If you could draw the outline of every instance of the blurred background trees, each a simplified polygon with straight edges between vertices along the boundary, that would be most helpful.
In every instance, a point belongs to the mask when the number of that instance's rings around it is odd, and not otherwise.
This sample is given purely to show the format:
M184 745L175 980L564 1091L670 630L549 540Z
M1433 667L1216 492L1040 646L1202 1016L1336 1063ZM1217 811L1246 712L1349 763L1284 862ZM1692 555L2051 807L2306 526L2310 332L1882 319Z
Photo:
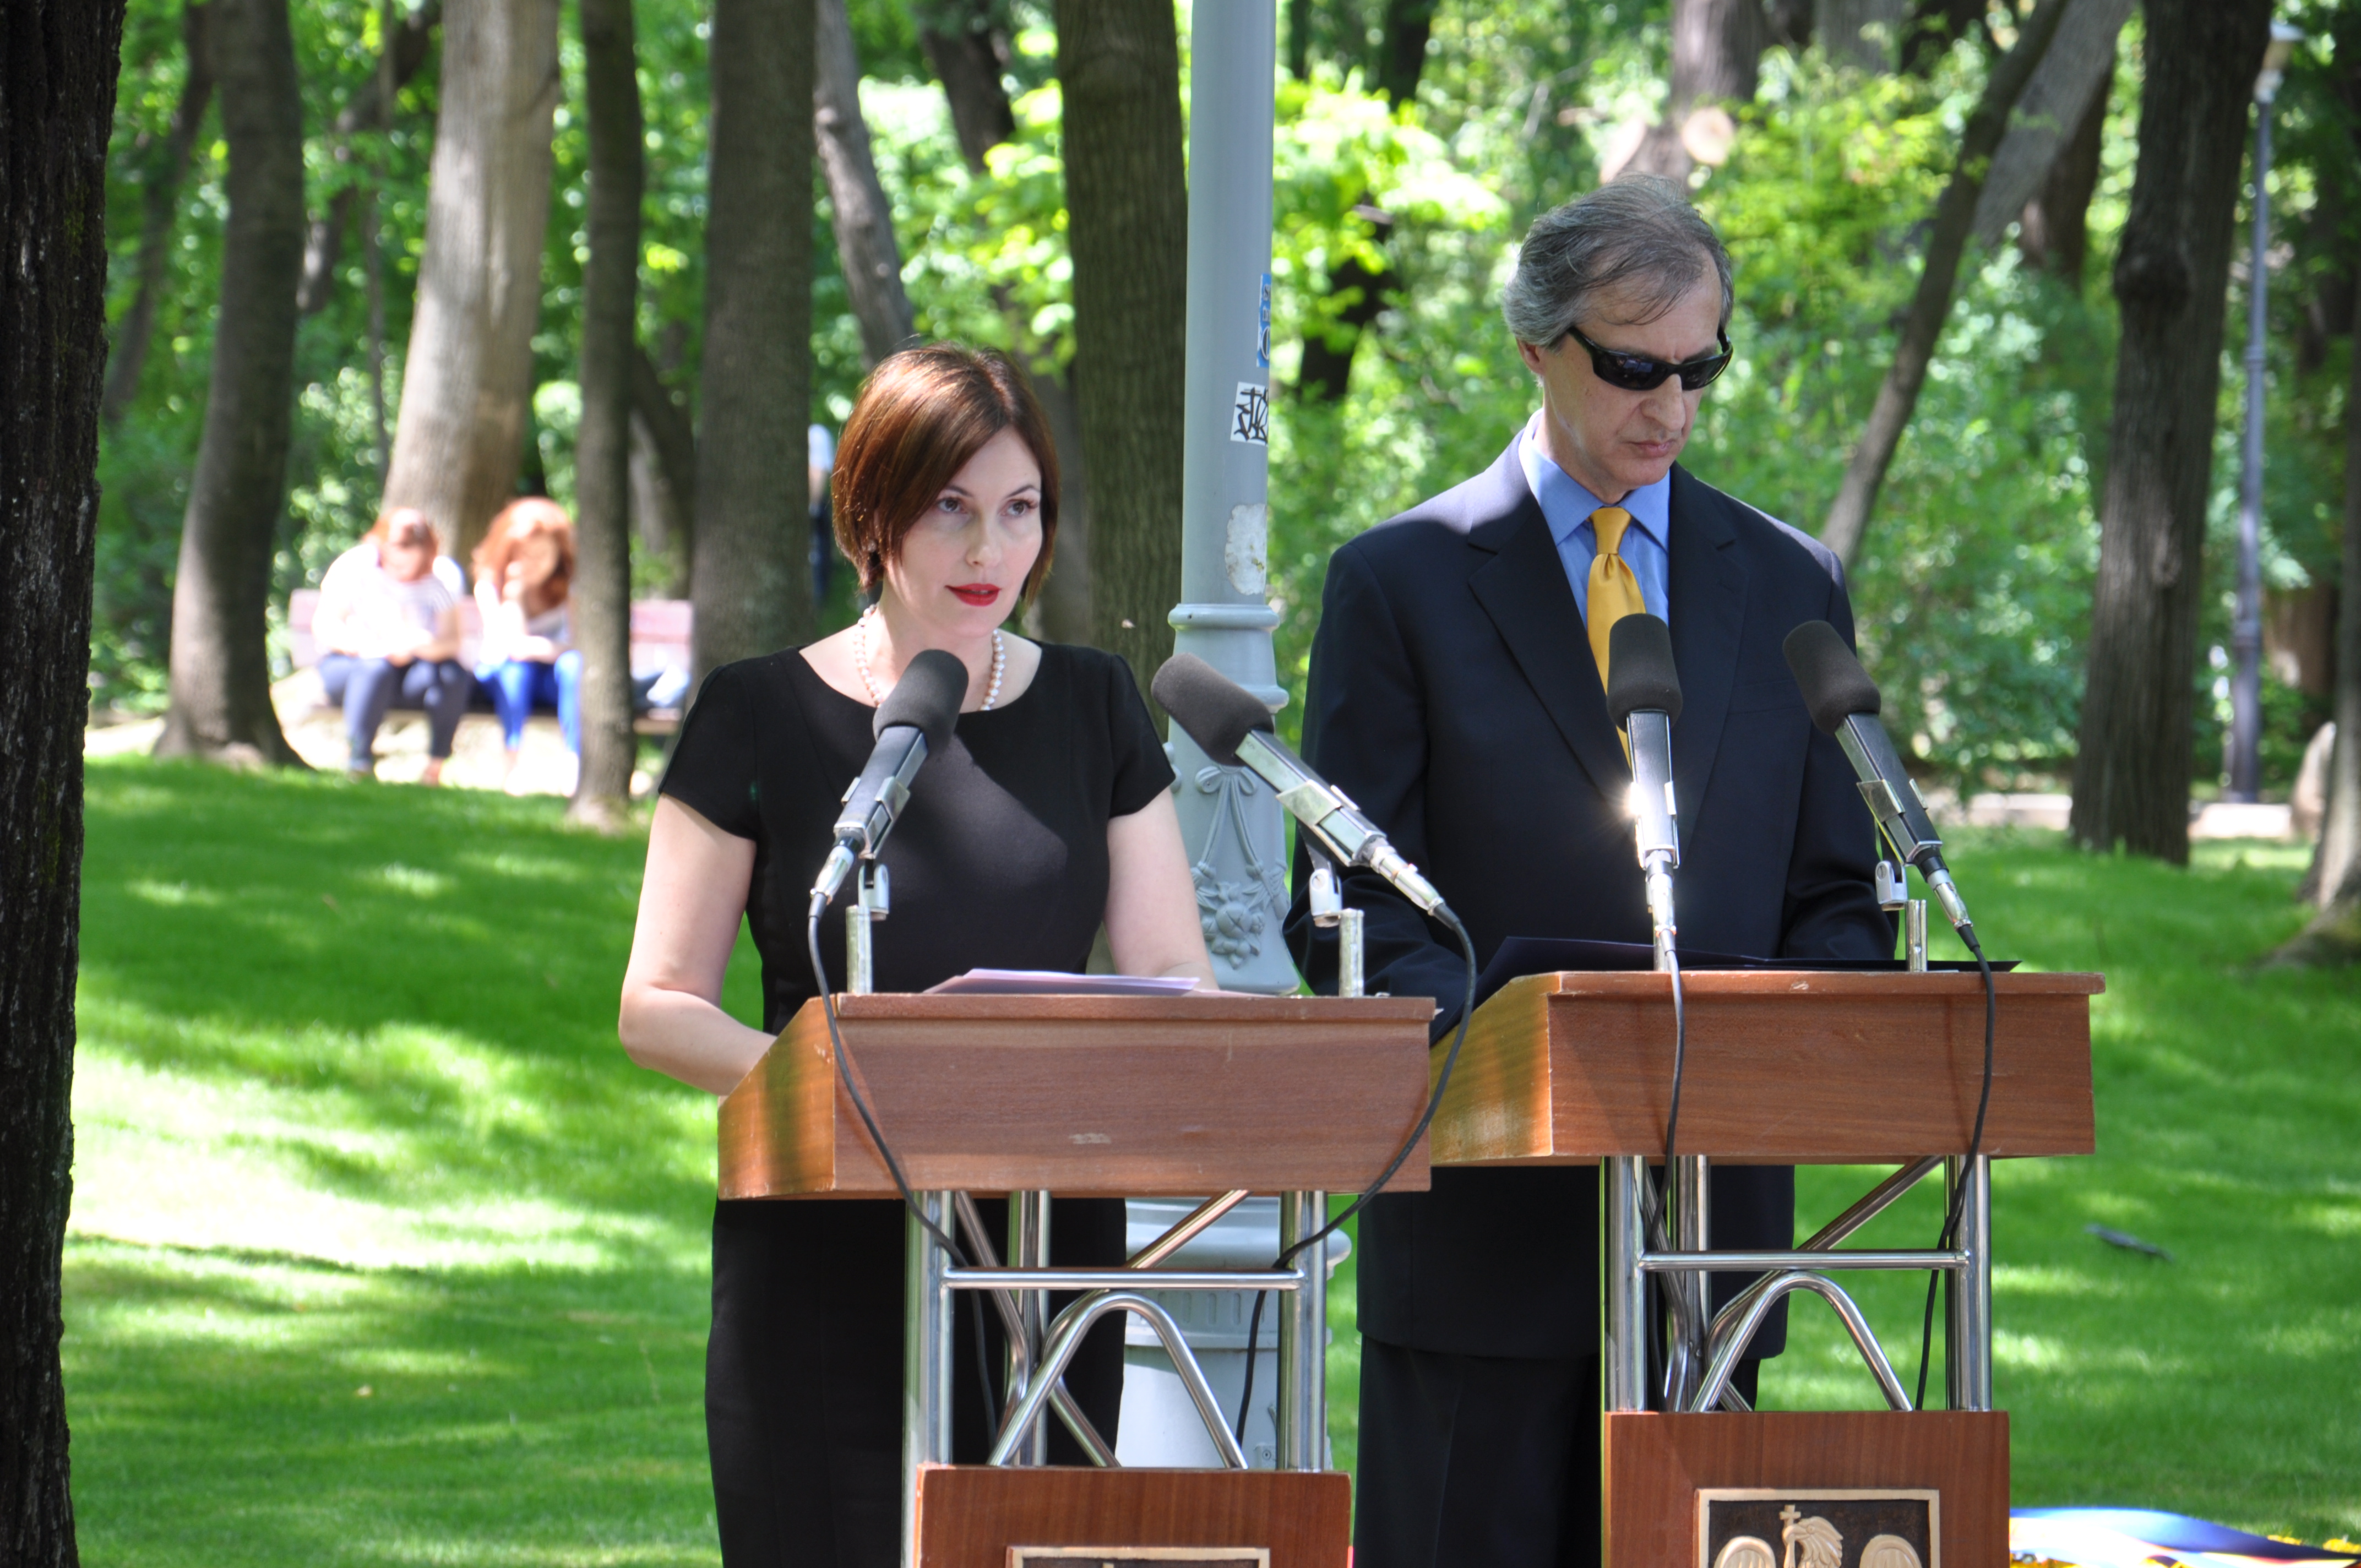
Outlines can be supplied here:
M1037 620L1044 633L1159 658L1177 502L1155 456L1178 444L1179 222L1189 16L1148 0L634 0L643 158L624 465L631 591L697 601L701 666L809 637L855 612L846 571L816 603L807 580L801 426L840 423L866 364L913 331L1005 347L1036 373L1070 478L1068 529ZM1802 528L1825 524L1898 350L1973 114L2037 11L2032 0L1284 0L1277 157L1272 577L1283 678L1300 682L1327 553L1347 536L1491 461L1532 402L1495 308L1515 238L1533 215L1629 165L1679 172L1737 256L1736 367L1708 398L1688 466ZM269 544L262 645L284 669L283 603L367 526L387 494L428 482L458 527L519 488L583 510L605 400L585 363L594 140L582 40L550 0L291 0L306 234L293 332L284 499L248 529ZM1864 650L1918 767L1958 789L2064 788L2084 751L2139 751L2089 730L2083 703L2124 351L2120 297L2150 77L2190 68L2173 0L2070 0L1981 179L1913 408L1865 516L1850 569ZM93 656L98 702L152 710L167 696L176 563L192 504L235 223L222 78L203 42L226 1L133 0L110 163L111 366ZM2266 788L2287 791L2334 694L2361 159L2355 139L2357 0L2281 0L2276 15L2305 30L2278 105L2268 367ZM2241 372L2210 345L2246 295L2243 254L2195 291L2160 351L2211 389L2176 438L2187 630L2145 660L2152 684L2185 694L2188 721L2131 763L2155 799L2212 792L2222 774ZM443 239L467 137L496 92L527 111L471 177L511 246L496 263L489 218ZM459 404L452 355L509 357L430 466L409 456ZM2247 222L2248 173L2222 160L2201 203L2216 227ZM2223 137L2250 140L2249 64L2218 60ZM1177 97L1132 82L1165 49L1178 49ZM489 325L497 279L524 308ZM2089 837L2154 847L2108 817ZM1091 131L1068 168L1067 108ZM445 281L442 257L464 241L475 258Z

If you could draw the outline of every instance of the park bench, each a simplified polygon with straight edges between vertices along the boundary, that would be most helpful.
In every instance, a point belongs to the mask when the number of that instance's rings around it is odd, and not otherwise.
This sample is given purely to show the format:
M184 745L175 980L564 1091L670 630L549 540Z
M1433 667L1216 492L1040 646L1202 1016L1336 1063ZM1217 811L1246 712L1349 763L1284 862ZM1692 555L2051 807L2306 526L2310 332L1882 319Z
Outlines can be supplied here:
M631 605L630 660L632 675L642 682L667 670L691 668L692 604L685 599L636 600ZM291 663L298 671L313 668L320 654L311 630L320 596L318 589L302 587L291 593L287 616ZM471 596L459 600L461 640L458 662L473 670L483 635L479 609ZM678 707L644 708L635 718L635 728L642 734L668 734L678 726ZM479 695L478 705L489 707L489 698Z

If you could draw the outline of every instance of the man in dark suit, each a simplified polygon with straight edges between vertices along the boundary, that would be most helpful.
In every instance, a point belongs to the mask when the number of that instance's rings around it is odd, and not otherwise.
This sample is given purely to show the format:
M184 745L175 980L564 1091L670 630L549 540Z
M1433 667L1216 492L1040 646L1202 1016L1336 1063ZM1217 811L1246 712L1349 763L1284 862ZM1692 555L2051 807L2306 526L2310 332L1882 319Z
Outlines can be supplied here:
M1839 564L1822 545L1675 466L1708 382L1729 360L1730 263L1718 239L1675 184L1642 176L1616 181L1534 222L1503 305L1543 405L1488 470L1346 543L1331 559L1302 729L1307 760L1352 795L1444 894L1473 935L1480 964L1511 935L1648 942L1652 935L1625 799L1631 774L1604 703L1608 626L1642 609L1668 620L1685 699L1672 741L1682 848L1676 919L1685 948L1770 956L1891 956L1893 933L1872 892L1874 831L1840 749L1813 728L1781 652L1784 635L1806 620L1851 626ZM1363 1568L1545 1568L1598 1562L1599 1281L1598 1172L1587 1168L1436 1170L1431 1192L1382 1197L1366 1212L1358 1277L1363 1355L1356 1560ZM1439 1039L1464 1004L1464 963L1455 939L1368 873L1353 874L1346 899L1365 911L1368 988L1437 998ZM1719 1247L1793 1245L1793 1171L1731 1167L1712 1172L1710 1241ZM1782 1347L1784 1317L1757 1335L1755 1358ZM1333 945L1312 961L1333 981ZM1736 1381L1751 1399L1757 1360ZM1743 1281L1718 1276L1717 1302ZM1314 936L1298 905L1295 940Z

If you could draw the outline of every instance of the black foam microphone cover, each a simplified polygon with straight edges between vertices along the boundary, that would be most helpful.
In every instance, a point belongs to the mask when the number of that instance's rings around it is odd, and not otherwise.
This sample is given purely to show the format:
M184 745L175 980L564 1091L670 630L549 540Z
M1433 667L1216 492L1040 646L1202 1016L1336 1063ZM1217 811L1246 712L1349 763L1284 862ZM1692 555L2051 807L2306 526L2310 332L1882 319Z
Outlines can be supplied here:
M939 754L950 739L970 684L970 672L962 661L946 650L928 649L911 660L892 691L879 704L873 725L873 735L880 738L894 726L915 727L924 733L929 755Z
M1668 626L1663 620L1648 613L1621 616L1611 625L1609 639L1609 675L1607 696L1609 714L1618 728L1625 727L1633 711L1659 711L1676 721L1682 707L1681 688L1674 658Z
M1784 641L1784 652L1816 726L1832 736L1851 715L1879 715L1883 704L1879 691L1839 631L1829 622L1816 620L1797 626Z
M1237 747L1252 730L1271 731L1273 718L1260 700L1193 654L1180 652L1165 661L1151 682L1151 695L1213 762L1224 766L1240 766Z

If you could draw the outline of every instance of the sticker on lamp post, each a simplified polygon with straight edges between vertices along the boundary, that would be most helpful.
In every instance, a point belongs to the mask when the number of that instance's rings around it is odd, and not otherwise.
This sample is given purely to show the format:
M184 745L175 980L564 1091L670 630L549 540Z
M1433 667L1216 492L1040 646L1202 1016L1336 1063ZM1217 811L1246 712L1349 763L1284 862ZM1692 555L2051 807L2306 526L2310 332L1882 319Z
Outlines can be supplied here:
M1267 385L1242 382L1236 384L1230 435L1231 442L1267 446L1268 438L1269 403Z

